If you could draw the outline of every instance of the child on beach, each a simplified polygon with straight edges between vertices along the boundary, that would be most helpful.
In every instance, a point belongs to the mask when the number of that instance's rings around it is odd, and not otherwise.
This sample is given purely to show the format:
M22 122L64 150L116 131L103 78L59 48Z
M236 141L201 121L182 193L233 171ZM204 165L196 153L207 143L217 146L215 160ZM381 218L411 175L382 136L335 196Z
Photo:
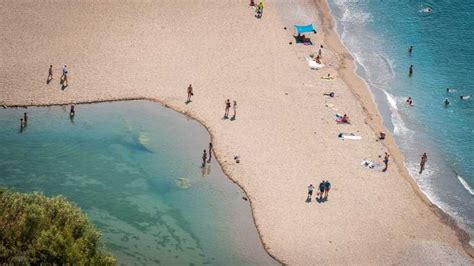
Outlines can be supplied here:
M425 167L425 165L427 161L427 156L426 152L421 156L420 169L419 174L423 174L422 173Z
M308 187L308 193L306 201L309 202L311 201L311 198L313 193L314 187L311 183Z
M231 104L229 99L228 98L225 102L225 112L224 119L228 119L229 112L231 105Z
M190 103L191 102L191 98L194 94L193 93L193 89L191 84L190 83L187 89L187 99L186 103Z
M317 60L318 58L318 56L320 60L322 57L322 51L323 45L320 45L319 52L318 50L318 55Z
M388 168L388 164L390 155L386 152L385 153L384 159L383 161L385 165L384 169L381 171L386 172Z

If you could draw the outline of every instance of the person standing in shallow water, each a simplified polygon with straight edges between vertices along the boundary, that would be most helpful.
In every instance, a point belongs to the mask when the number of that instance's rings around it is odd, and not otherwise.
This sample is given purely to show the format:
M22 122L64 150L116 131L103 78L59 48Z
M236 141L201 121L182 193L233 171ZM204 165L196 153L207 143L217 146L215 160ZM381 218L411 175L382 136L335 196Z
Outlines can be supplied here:
M419 174L422 174L423 170L424 172L425 165L427 161L427 156L426 152L421 156L420 169Z
M388 164L390 155L386 152L385 151L384 159L383 161L385 165L384 169L381 171L386 172L388 168Z
M27 125L28 121L28 117L26 112L25 111L23 118L23 119L25 126Z
M412 56L413 46L410 46L408 49L409 56Z
M207 154L206 150L203 150L202 161L202 167L203 169L206 165Z
M75 115L75 106L73 105L71 105L70 110L70 117L76 116Z
M409 77L412 77L413 73L413 65L410 65L409 70Z
M209 160L208 158L207 163L211 163L212 155L213 144L211 143L209 143L208 153L209 157Z
M185 103L189 103L191 102L191 98L194 94L193 93L193 89L191 84L190 83L187 89L187 102Z

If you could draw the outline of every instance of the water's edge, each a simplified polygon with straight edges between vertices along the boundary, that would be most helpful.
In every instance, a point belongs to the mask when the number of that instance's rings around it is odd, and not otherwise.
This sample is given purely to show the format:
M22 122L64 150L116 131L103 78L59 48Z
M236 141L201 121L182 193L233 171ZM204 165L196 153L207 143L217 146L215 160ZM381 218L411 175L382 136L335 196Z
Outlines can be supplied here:
M337 69L342 78L354 95L360 94L355 90L342 72L351 72L346 74L352 75L364 83L364 88L370 95L370 101L365 101L360 97L356 97L363 108L366 116L370 117L370 113L366 110L370 110L370 105L374 106L377 113L377 118L381 121L373 121L367 124L377 133L377 128L387 128L383 117L381 113L379 104L384 104L384 101L379 102L375 100L378 98L376 94L381 92L374 91L364 78L358 72L363 70L342 40L340 33L335 25L334 15L327 0L314 0L318 10L323 28L330 34L335 34L340 45L344 47L349 56L342 56L342 60L350 62L349 66L344 69ZM432 201L416 182L414 178L409 174L405 164L405 156L394 141L390 143L383 142L383 145L389 150L391 154L396 154L393 159L400 170L400 174L409 182L413 190L427 206L431 210L439 217L442 222L454 230L458 238L467 254L474 258L474 248L470 243L470 236L468 232L459 225L455 218L450 215L446 212L438 205ZM391 130L384 130L389 133L391 139L395 140ZM324 26L325 19L329 25ZM328 45L332 48L330 44Z
M68 102L49 104L42 104L20 105L5 105L1 106L5 109L8 108L17 108L40 107L63 106L71 105L96 104L112 102L135 101L140 101L142 100L154 102L161 104L164 107L168 108L185 116L199 123L206 130L210 137L210 142L213 142L214 136L209 129L209 128L204 122L197 118L191 115L190 113L165 103L161 100L156 98L138 97L133 97L131 98L119 98L107 100L81 101L75 102ZM285 263L270 252L268 245L264 241L258 224L254 215L254 208L252 200L248 195L243 185L240 184L237 179L233 178L222 162L218 153L214 151L215 158L224 175L231 181L239 187L245 195L249 202L251 211L251 215L253 223L258 233L258 236L263 248L268 255L277 262L282 265L285 265Z

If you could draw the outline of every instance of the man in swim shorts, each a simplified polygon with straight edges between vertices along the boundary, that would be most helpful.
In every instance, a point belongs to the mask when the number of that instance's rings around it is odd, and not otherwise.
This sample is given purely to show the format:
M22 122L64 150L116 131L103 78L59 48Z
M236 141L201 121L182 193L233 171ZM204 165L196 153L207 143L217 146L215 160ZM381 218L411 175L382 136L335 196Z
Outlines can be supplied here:
M324 193L325 195L324 196L325 200L327 200L329 191L331 187L331 185L329 181L327 179L325 183L325 188Z
M388 164L390 155L386 152L385 151L384 159L383 161L385 165L384 169L381 171L386 172L388 168Z
M421 156L420 169L419 174L423 174L422 173L425 167L425 165L427 161L427 156L426 152Z
M322 201L324 192L326 187L325 185L325 181L323 179L319 185L319 193L318 193L320 197L319 198L320 201Z

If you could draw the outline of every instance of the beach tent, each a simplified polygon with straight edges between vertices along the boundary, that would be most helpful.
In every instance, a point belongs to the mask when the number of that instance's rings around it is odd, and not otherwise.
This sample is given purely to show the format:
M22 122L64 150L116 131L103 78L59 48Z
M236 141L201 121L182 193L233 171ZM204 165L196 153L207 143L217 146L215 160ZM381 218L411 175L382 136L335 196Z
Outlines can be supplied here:
M304 26L296 25L294 26L296 30L297 35L298 34L301 34L309 32L314 33L312 32L316 33L316 31L313 26L312 24L307 24L309 25L302 25Z

